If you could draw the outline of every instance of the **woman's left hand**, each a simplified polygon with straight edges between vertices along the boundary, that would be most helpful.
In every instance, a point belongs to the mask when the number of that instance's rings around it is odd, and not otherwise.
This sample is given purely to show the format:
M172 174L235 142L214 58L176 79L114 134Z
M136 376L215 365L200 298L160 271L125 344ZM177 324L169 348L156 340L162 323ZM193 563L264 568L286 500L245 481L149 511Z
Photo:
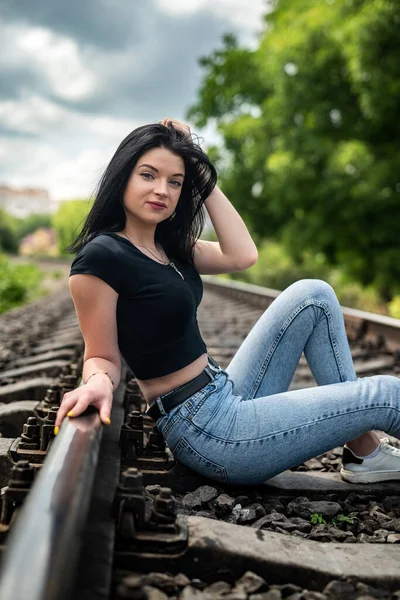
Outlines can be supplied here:
M159 124L163 124L164 126L168 127L169 123L171 123L176 130L180 130L182 132L190 138L191 136L191 131L189 125L186 124L174 119L169 118L165 118L164 120L158 122Z

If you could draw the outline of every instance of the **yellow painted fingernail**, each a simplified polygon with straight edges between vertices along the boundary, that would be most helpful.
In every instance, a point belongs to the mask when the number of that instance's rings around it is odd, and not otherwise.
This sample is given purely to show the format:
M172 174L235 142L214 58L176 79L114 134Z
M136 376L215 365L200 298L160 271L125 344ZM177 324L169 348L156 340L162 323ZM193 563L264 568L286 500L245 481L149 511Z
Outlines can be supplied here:
M60 427L56 426L54 428L54 435L57 435L59 432L59 428Z
M67 415L69 417L70 417L74 416L74 412L72 410L68 412Z
M107 417L105 420L106 420L107 424L109 424L110 426L111 422L110 418Z

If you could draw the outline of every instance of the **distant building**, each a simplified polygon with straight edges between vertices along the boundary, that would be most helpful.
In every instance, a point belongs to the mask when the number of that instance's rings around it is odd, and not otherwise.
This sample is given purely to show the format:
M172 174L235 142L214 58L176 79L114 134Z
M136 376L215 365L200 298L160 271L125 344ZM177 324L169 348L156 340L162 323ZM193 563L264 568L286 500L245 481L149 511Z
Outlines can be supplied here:
M9 214L19 218L24 218L32 214L52 214L58 209L58 203L51 199L47 190L40 188L32 188L16 189L4 185L0 185L0 209L4 210Z
M58 254L56 235L54 229L43 227L37 229L35 232L28 234L21 240L19 248L19 255L32 256L36 255L45 256L57 256Z

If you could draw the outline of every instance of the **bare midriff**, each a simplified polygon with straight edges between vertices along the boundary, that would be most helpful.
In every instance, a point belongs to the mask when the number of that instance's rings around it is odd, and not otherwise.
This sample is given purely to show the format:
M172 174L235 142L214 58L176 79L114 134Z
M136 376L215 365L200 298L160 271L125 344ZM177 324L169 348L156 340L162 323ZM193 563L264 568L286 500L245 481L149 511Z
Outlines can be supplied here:
M197 359L185 367L179 370L164 376L156 378L144 380L135 379L148 405L156 398L188 382L200 374L208 364L208 356L206 352Z

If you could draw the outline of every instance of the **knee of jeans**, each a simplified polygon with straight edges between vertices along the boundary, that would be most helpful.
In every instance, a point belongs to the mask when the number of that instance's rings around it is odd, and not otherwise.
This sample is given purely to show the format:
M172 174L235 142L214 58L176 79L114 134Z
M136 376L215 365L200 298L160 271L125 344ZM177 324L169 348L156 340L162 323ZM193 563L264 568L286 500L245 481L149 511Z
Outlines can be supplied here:
M332 286L327 282L321 279L316 279L306 278L297 281L290 286L299 288L299 292L306 293L308 298L314 298L321 301L328 301L335 300L337 303L337 298L336 293Z
M378 375L373 375L368 378L378 383L378 385L389 386L389 389L394 389L396 396L400 390L400 378L394 375L386 374L376 374Z

